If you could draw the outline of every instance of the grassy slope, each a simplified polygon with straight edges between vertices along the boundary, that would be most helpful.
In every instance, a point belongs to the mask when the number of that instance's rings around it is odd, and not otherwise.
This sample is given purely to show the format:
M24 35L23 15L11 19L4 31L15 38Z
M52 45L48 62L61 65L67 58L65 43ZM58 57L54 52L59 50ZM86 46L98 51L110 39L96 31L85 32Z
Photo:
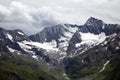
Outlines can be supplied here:
M17 57L10 56L9 54L5 53L0 53L1 54L0 59L0 80L56 80L55 78L42 70L41 69L38 65L33 62L30 62L24 61L21 59Z

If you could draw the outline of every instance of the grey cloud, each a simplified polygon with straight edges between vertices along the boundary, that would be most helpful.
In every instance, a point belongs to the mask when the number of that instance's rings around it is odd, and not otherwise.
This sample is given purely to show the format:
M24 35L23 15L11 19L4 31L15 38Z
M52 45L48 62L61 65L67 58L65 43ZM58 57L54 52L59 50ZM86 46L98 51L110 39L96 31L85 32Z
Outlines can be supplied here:
M62 23L80 24L84 24L87 19L92 16L103 20L107 23L116 23L120 24L119 19L120 21L120 15L119 17L120 9L119 11L120 5L120 0L58 0L51 0L53 1L47 0L26 0L0 0L0 24L5 26L9 26L8 29L13 29L17 28L22 29L27 33L30 34L38 32L43 28ZM13 27L14 26L16 27Z
M1 6L0 9L0 24L4 26L3 27L7 28L8 29L21 29L28 34L30 34L34 33L39 32L42 28L47 27L58 24L58 22L61 23L59 20L56 19L54 15L56 15L54 11L51 11L53 10L47 7L35 8L34 8L27 6L26 6L19 2L14 1L14 3L13 1L9 7L7 7L0 5ZM4 7L4 11L3 9Z

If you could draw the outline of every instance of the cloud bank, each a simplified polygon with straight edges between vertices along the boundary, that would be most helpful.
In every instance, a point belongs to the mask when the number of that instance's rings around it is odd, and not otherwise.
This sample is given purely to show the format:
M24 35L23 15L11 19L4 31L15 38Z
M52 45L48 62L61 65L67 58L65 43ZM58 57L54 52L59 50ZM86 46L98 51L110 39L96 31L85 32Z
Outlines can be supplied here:
M0 23L1 27L3 27L9 29L21 29L25 32L29 34L39 32L42 28L47 27L49 27L60 23L62 22L58 20L55 16L57 16L57 13L56 12L51 10L49 7L33 8L29 6L24 5L20 2L13 1L10 5L11 6L7 7L0 5Z
M84 24L87 19L92 16L103 20L107 23L116 23L120 24L120 15L119 17L120 12L119 7L120 9L120 1L118 0L80 0L59 0L61 1L55 0L51 0L53 1L47 0L35 0L37 1L31 0L10 0L0 0L0 27L3 27L9 29L22 29L25 33L30 34L32 34L38 32L45 27L49 27L54 25L63 23L80 24Z

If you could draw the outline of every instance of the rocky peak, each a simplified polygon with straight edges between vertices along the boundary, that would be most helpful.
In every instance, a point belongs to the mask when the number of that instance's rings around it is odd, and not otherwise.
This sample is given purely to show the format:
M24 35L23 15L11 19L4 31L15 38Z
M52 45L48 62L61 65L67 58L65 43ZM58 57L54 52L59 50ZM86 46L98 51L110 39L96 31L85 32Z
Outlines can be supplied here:
M67 29L62 26L64 25L58 25L51 27L47 27L45 28L40 32L34 35L29 36L29 37L32 41L41 42L49 42L53 40L56 40L57 41L59 37L60 39L60 35L64 36L63 35L63 34L65 31L69 31Z
M75 45L76 43L80 43L82 41L81 38L81 34L80 36L79 31L76 31L72 37L69 42L69 45L67 51L68 54L75 49Z
M94 26L103 25L105 23L101 20L97 19L93 17L90 17L86 22L84 25L86 25L91 26L89 25L93 26L94 24Z
M81 34L80 36L79 31L76 31L74 35L72 37L70 41L70 45L73 44L77 44L75 43L81 42Z
M105 23L101 20L91 17L90 17L85 24L79 27L80 32L86 33L90 32L89 33L99 34L103 32L107 35L112 35L110 34L118 33L120 30L120 26L116 24L107 24Z

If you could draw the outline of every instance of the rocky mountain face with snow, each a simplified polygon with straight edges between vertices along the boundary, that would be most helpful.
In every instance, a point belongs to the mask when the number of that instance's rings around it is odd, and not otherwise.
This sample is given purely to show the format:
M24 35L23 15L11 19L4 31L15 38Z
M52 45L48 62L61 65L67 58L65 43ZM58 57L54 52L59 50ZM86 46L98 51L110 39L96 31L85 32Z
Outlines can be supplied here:
M3 47L7 48L11 49L11 52L13 48L14 49L17 51L21 51L20 50L24 52L21 48L17 43L19 41L21 41L27 39L27 35L26 35L20 30L13 30L15 31L11 30L6 30L2 28L0 28L0 40L1 46L5 46ZM6 49L5 52L10 50ZM9 47L10 47L11 48L9 48ZM4 52L4 49L3 50Z
M120 68L119 70L120 64L119 65L120 61L120 32L119 34L113 35L109 37L106 38L105 41L104 41L98 45L86 51L82 54L73 58L69 58L65 60L64 59L65 68L66 72L71 79L74 80L80 80L78 79L83 80L118 80L120 79L119 74L120 76Z
M120 31L120 26L116 24L106 24L101 20L96 19L92 17L88 19L88 20L84 25L80 26L79 27L78 31L73 35L75 36L72 36L71 41L70 39L68 50L67 48L67 53L72 56L74 56L74 54L80 54L84 52L90 48L92 48L92 47L97 45L104 41L105 39L111 35L118 34ZM78 36L80 37L77 37Z
M0 28L0 43L1 49L0 47L0 52L6 52L12 55L24 56L25 57L29 59L32 59L38 62L39 63L44 63L48 65L55 66L63 66L62 69L65 69L65 70L69 77L76 80L76 79L85 77L89 75L94 74L98 72L100 73L103 71L107 64L111 63L114 58L117 59L120 59L115 57L118 57L116 56L114 57L113 54L114 52L119 56L118 54L120 45L119 40L120 30L120 26L116 24L107 24L100 20L92 17L87 20L87 21L84 25L80 25L62 24L50 27L47 27L45 28L41 31L40 32L29 36L20 30L6 30L2 28ZM94 70L89 73L89 67L90 69L90 70L95 69L96 69L94 72ZM96 78L96 77L91 76L95 79L90 79L92 80L96 80ZM83 71L86 70L88 71L88 72ZM76 67L76 66L80 66L81 67ZM103 68L101 67L102 65L103 67ZM98 64L97 62L98 60ZM78 73L79 71L79 75Z

